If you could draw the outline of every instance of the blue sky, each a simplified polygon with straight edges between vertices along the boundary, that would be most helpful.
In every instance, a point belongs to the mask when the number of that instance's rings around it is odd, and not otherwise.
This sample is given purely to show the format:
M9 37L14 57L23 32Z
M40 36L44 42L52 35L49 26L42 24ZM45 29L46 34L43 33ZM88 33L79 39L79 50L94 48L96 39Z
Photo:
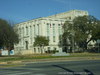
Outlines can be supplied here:
M92 15L99 19L100 19L100 0L0 0L0 18L2 18L12 22L17 23L29 20L40 17L44 17L59 13L68 11L73 9L84 10L88 11L90 15Z

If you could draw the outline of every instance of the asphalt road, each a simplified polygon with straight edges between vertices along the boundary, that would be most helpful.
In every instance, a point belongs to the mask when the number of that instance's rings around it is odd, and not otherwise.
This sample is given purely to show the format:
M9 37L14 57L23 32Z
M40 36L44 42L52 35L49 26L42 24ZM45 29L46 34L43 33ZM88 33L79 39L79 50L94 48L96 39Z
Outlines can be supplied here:
M25 65L21 66L12 67L0 68L0 75L100 75L100 60L86 60L88 61L84 60L86 61L70 61L56 62L51 61L53 62L44 62L30 63L26 63Z

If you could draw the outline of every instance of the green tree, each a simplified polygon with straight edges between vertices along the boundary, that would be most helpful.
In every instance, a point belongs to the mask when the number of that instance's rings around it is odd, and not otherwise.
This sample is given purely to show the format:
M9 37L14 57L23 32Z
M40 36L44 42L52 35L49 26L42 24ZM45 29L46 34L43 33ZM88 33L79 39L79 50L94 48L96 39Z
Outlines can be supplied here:
M14 48L14 44L18 43L19 42L18 35L15 33L13 28L10 23L5 20L1 19L0 20L0 47L7 48L8 50L12 50L10 49Z
M87 45L91 40L95 40L93 37L95 30L96 27L97 29L97 22L98 24L97 20L98 21L95 17L91 16L81 16L83 17L78 17L74 19L73 24L74 22L74 29L76 32L75 36L75 40L77 40L76 43L81 47L85 49L83 50L87 50ZM96 36L95 35L95 37L96 37Z
M72 36L71 33L72 32L72 22L71 21L66 21L63 26L63 35L61 36L61 35L60 36L61 38L59 39L61 41L59 42L60 43L60 46L63 46L63 50L64 52L71 52L71 50L69 51L66 50L68 46L71 46L72 47L73 44L72 44L71 36ZM68 38L70 41L68 43ZM70 43L69 43L70 42Z
M41 55L43 53L42 49L44 49L44 46L48 46L49 45L49 41L46 37L42 36L37 36L35 39L34 46L37 46L41 48Z
M91 40L95 40L94 37L97 37L96 34L98 30L96 31L95 32L96 27L97 29L98 21L95 17L91 16L81 16L77 17L71 22L66 21L63 27L64 31L64 32L63 36L67 37L67 39L68 37L71 43L71 44L73 48L76 43L77 45L85 50L87 49L87 45Z
M92 38L97 41L99 38L100 40L100 21L98 21L97 20L96 25L92 33Z

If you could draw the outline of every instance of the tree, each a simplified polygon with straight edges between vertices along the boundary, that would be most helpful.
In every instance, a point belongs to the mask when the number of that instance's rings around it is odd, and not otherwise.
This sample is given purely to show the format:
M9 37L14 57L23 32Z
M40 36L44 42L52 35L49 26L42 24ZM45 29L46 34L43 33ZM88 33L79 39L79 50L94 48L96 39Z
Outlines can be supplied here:
M13 47L14 49L14 44L18 43L19 42L18 35L15 33L13 28L10 23L9 24L6 20L0 19L0 47L4 48L8 48L6 49L11 50Z
M97 41L99 38L100 40L100 21L98 21L97 20L96 25L92 33L92 38Z
M98 21L95 17L91 16L81 16L77 17L71 22L66 21L63 27L64 32L63 36L66 36L68 38L69 36L69 39L72 45L73 48L75 44L84 49L85 51L87 49L87 45L92 39L93 41L95 36L96 38L96 34L98 30L96 31L95 32L96 27L97 29Z
M49 45L49 41L46 37L42 36L37 36L35 39L34 46L39 46L41 49L41 55L43 53L42 48L43 50L44 46L48 46Z
M67 49L68 46L71 46L72 48L72 42L71 38L72 34L71 36L72 28L72 22L70 21L66 21L63 26L63 34L61 38L60 39L60 46L63 46L63 51L65 52L71 52L71 50L69 51ZM60 34L60 36L61 36L61 35Z
M76 43L81 47L85 49L83 50L87 50L87 44L92 40L94 40L93 36L94 34L93 33L95 32L95 28L97 28L97 22L98 24L97 20L98 21L95 17L91 16L81 16L83 17L78 17L74 19L73 24L74 22L74 29L77 33L75 35L75 40L77 40ZM96 36L95 35L95 37L96 37Z

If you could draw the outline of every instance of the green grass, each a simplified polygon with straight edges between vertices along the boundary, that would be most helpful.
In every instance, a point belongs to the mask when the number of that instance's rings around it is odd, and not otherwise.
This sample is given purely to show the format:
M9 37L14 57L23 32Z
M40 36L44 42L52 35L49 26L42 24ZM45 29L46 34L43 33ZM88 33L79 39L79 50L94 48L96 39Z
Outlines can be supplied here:
M8 56L0 57L0 62L13 61L21 61L19 60L23 61L27 61L25 60L29 61L28 60L41 59L46 59L59 58L65 58L78 57L100 57L100 53L71 53L70 56L58 56L44 55L27 55L13 56Z
M19 64L9 64L5 65L0 65L0 69L1 68L13 67L23 66L25 65Z

